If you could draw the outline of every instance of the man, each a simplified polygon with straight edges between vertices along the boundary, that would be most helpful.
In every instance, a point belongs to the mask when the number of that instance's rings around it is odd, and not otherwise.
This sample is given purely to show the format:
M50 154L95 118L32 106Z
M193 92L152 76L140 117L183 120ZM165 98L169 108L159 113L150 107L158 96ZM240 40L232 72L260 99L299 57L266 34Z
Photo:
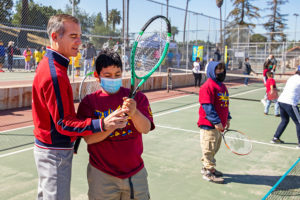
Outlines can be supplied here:
M8 62L8 70L9 72L13 72L12 68L13 66L13 57L15 53L14 43L13 41L9 41L8 46L6 50Z
M273 56L275 55L270 54L268 58L266 59L269 60L271 62L273 69L272 67L272 72L275 72L277 67L277 61L275 57Z
M126 127L127 118L122 110L115 111L103 120L89 118L84 120L77 119L73 102L72 88L67 75L67 70L69 61L69 57L76 56L81 42L81 29L78 19L72 16L65 14L60 14L51 17L48 23L47 30L50 40L50 47L47 48L46 53L39 65L34 79L32 93L32 112L33 116L35 141L34 154L39 179L37 200L47 199L70 200L70 190L71 172L73 153L73 143L78 136L86 136L113 129Z

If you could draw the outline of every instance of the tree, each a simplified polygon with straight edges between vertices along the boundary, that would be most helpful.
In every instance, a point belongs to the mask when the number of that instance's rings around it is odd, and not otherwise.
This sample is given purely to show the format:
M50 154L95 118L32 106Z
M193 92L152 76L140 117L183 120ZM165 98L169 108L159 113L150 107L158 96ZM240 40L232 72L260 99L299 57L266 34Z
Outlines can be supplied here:
M13 4L13 0L1 0L0 3L0 23L9 23L11 20L12 10Z
M121 20L121 16L120 11L119 11L116 9L112 9L109 14L109 23L111 23L113 28L113 31L115 31L115 26L116 24L120 24Z
M267 42L267 37L264 36L260 34L253 34L250 38L250 42Z
M45 6L39 5L35 3L31 0L27 6L27 11L23 11L26 13L27 18L24 22L24 18L21 13L22 13L23 5L21 1L18 1L16 5L16 12L13 16L12 23L17 25L21 25L28 27L32 27L32 26L40 28L41 27L45 28L47 25L49 18L53 15L55 15L63 12L60 10L56 10L50 6Z
M232 18L233 18L233 20L229 25L230 27L238 25L245 26L252 28L255 28L256 25L250 22L252 21L250 20L257 19L260 17L259 10L259 8L255 6L250 3L254 0L231 0L235 2L233 2L234 9L229 13L227 19Z
M175 41L175 37L179 32L178 28L174 26L171 26L171 28L172 40Z
M281 14L280 11L280 5L283 5L289 1L287 0L269 0L266 4L270 7L267 9L271 11L271 14L267 15L268 21L264 24L263 25L266 30L270 32L270 40L271 42L280 41L286 41L286 35L282 32L286 29L286 25L284 22L288 21L284 18L288 16L287 14Z

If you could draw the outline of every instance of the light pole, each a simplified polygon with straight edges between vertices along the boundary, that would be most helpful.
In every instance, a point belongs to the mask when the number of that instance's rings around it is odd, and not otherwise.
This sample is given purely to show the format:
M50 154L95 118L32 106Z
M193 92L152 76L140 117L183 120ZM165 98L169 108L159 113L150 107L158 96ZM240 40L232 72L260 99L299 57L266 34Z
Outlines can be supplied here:
M296 39L296 35L297 31L296 33L297 27L297 17L300 15L296 13L292 14L296 17L295 24L295 30L294 41L294 45L295 47Z

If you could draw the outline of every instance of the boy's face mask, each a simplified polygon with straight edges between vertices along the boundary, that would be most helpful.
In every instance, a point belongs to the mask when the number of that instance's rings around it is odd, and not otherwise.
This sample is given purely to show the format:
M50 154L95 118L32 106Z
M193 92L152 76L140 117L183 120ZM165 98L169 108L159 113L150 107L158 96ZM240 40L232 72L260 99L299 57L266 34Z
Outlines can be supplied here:
M113 79L111 78L105 78L101 77L101 80L100 85L107 93L112 94L113 94L119 91L119 90L122 85L122 78Z
M216 74L216 80L221 81L219 82L223 82L225 80L226 76L226 72L224 71L220 73L216 73L215 76Z

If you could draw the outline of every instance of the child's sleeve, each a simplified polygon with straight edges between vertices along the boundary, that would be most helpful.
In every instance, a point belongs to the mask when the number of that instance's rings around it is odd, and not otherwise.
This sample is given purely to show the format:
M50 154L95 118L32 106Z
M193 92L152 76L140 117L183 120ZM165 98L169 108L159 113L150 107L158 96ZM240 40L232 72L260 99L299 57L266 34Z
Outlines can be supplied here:
M221 121L213 105L214 104L201 104L201 105L203 108L206 114L206 117L205 118L211 122L213 124L217 124L221 123Z

